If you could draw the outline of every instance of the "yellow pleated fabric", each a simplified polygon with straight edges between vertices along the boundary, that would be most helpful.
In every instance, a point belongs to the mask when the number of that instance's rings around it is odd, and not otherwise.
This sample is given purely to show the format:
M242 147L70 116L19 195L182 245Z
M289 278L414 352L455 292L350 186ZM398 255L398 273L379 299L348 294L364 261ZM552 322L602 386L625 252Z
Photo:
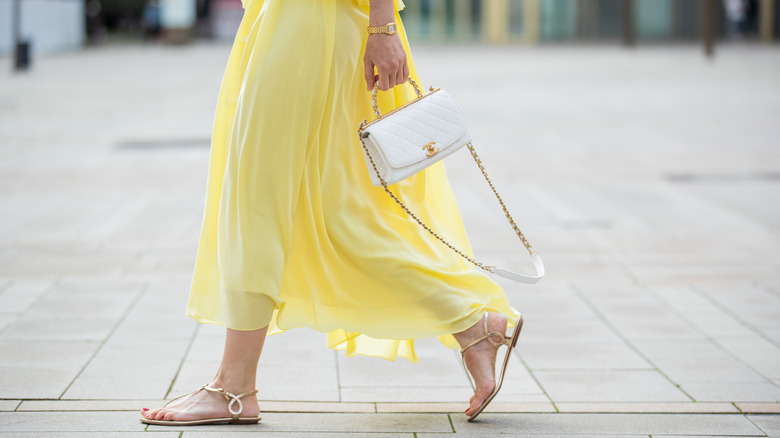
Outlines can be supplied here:
M362 60L368 22L368 0L244 0L245 14L232 49L221 87L214 123L205 212L187 314L200 322L219 324L237 330L256 330L270 323L269 334L301 326L328 333L328 347L358 354L394 359L400 356L415 362L414 339L438 336L447 346L458 347L451 335L475 324L486 310L504 313L514 322L518 315L499 286L421 229L382 189L372 186L356 131L361 120L374 118L363 75ZM425 222L467 253L471 250L442 161L391 188ZM388 92L380 92L379 107L385 112L414 98L410 88L399 86ZM412 78L419 81L398 12L395 17L410 63ZM404 6L396 0L396 11Z

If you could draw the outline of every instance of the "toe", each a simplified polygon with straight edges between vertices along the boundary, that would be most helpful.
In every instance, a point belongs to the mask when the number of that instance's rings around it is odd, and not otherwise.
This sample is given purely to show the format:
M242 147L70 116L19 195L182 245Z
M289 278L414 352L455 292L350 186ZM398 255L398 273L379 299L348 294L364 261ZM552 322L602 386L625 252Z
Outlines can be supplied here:
M476 411L482 402L483 400L475 395L470 398L470 405L468 409L466 411L466 415L470 416L471 415Z

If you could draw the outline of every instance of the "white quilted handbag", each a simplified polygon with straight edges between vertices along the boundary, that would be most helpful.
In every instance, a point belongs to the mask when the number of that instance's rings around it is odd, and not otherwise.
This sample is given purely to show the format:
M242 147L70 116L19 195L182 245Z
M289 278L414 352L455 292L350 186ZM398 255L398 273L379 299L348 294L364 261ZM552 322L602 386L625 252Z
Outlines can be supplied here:
M423 95L415 81L409 79L417 95L416 99L384 115L380 111L377 104L378 87L374 86L372 104L377 118L370 122L364 121L359 125L358 131L372 183L376 186L380 186L403 208L406 213L428 232L462 257L481 269L515 281L532 284L538 282L544 275L544 266L541 259L515 223L489 177L471 142L471 138L466 121L456 104L446 91L431 87L429 93ZM464 146L467 147L499 202L511 226L531 256L536 273L532 275L526 275L484 264L463 253L432 230L407 208L403 202L395 196L388 186L407 178L450 155Z

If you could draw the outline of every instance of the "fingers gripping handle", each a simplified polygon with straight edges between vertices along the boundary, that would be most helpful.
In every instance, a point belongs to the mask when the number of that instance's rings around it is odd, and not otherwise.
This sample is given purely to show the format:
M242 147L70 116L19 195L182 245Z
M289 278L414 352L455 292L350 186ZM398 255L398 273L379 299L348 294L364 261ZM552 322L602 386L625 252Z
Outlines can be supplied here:
M374 85L372 92L372 107L374 111L377 118L381 117L381 112L378 105L378 98L379 84L377 80ZM408 78L407 81L413 87L418 99L423 97L421 89L417 83L412 78Z

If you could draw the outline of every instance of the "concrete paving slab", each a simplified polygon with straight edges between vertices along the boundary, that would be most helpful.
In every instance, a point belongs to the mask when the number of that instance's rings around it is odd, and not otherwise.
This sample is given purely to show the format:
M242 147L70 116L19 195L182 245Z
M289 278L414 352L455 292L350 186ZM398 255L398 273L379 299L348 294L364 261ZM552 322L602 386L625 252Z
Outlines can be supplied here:
M380 438L415 438L415 434L411 433L394 433L372 432L363 432L353 433L347 432L331 433L305 432L301 433L291 432L267 432L263 431L263 436L283 438L334 438L366 436ZM218 436L233 437L237 438L250 436L248 432L212 432L200 431L198 432L185 432L181 437L192 438L208 438Z
M605 291L593 288L585 291L593 304L622 335L630 339L701 339L702 335L697 332L661 303L646 293L640 290L626 290L622 291L609 289Z
M344 355L327 348L327 335L310 329L293 329L267 338L264 347L264 354L260 364L261 369L267 367L296 365L301 367L310 366L315 367L336 366L336 358Z
M732 354L721 347L716 340L650 340L648 341L633 341L634 345L656 366L663 370L665 374L677 383L708 382L751 382L755 383L766 382L766 378L742 362Z
M753 382L727 381L725 382L685 382L680 384L681 389L690 395L697 401L729 401L733 402L742 401L780 402L780 387L768 382Z
M71 341L67 340L30 342L26 340L0 340L0 398L56 398L62 395L98 347L99 343L92 341Z
M15 321L18 317L16 314L10 314L6 313L4 314L0 314L0 333L2 333L11 323Z
M756 403L738 402L734 404L744 413L769 414L780 414L780 403Z
M84 291L68 291L56 289L49 293L34 305L29 311L28 315L35 317L48 317L53 319L65 316L71 316L92 317L97 316L96 310L100 309L99 315L103 317L109 317L117 319L126 311L130 303L137 297L138 291Z
M4 312L13 313L20 313L25 311L43 296L50 292L53 282L49 281L36 281L14 282L9 282L9 286L0 293L0 307Z
M3 426L3 432L34 432L38 433L45 432L122 432L143 431L143 427L136 416L130 413L120 412L103 412L99 414L92 412L0 412L0 422Z
M706 435L708 436L698 435L694 436L688 435L664 435L664 438L692 438L690 437L697 438L721 438L724 436L722 435ZM750 438L753 436L729 436L729 438ZM776 438L778 437L772 436L768 436L768 438Z
M104 411L138 411L143 407L161 406L166 401L154 399L156 400L26 400L21 403L17 410L21 412L26 411L44 412L48 411L52 412L61 411L95 411L99 412Z
M188 318L173 318L169 315L163 316L145 315L143 310L136 307L121 323L112 335L112 341L119 341L138 338L154 334L157 339L189 340L197 325L195 321ZM215 357L221 357L221 347L219 352Z
M753 336L747 339L719 339L718 343L764 376L770 379L775 379L780 378L780 347L758 336Z
M777 328L772 327L768 328L760 328L759 330L762 335L775 343L780 343L780 327Z
M555 405L558 412L571 413L709 413L714 414L741 413L733 403L707 402L556 402Z
M0 400L0 411L13 411L17 409L21 403L23 401L19 400Z
M13 407L20 411L131 411L136 412L145 407L152 408L164 405L166 400L156 400L25 400L19 405L20 401L10 401L5 406ZM339 413L343 412L356 413L377 413L375 403L350 403L328 402L306 402L296 401L292 402L260 400L260 407L262 412L316 412Z
M346 357L342 355L338 356L340 383L342 387L378 387L399 386L416 387L420 386L431 387L464 386L469 385L460 363L454 359L449 350L436 339L421 340L415 349L421 361L416 364L401 360L393 362L376 358L364 357Z
M86 437L127 438L138 438L149 437L151 434L147 432L110 432L106 431L90 432L85 431L73 432L12 432L6 433L0 430L0 436L10 436L24 438L24 437L37 438L66 438L71 437L75 438ZM180 432L156 432L152 435L156 438L176 438L180 437Z
M416 388L391 386L385 387L374 387L358 388L340 387L341 401L348 402L449 402L466 404L473 393L469 386L431 387ZM516 395L508 396L510 401L543 401L550 400L542 395L531 395L525 396ZM502 397L505 402L508 398Z
M540 382L545 391L554 402L580 402L584 401L613 402L653 402L657 401L672 402L692 401L686 395L656 371L634 370L629 371L617 370L593 370L587 371L568 370L564 371L538 371L534 374Z
M536 343L528 343L523 345L521 350L523 359L532 370L549 369L653 369L651 365L623 342L596 341L560 342Z
M747 418L760 428L762 432L766 433L768 435L780 435L780 415L748 415Z
M411 433L432 432L445 432L452 433L452 428L447 414L333 414L311 413L302 414L280 413L271 413L262 415L262 421L255 425L228 425L220 426L220 431L267 432L317 432L346 433L407 432ZM214 427L202 426L194 426L183 428L150 425L148 431L156 431L169 428L187 431L211 431Z
M325 402L277 401L259 400L260 408L262 412L271 412L286 413L293 412L328 413L374 413L378 412L375 403L355 403L333 402Z
M601 434L584 434L580 433L574 434L541 434L537 432L525 433L517 431L513 433L501 433L500 438L527 438L532 437L555 438L568 438L575 437L590 438L605 437ZM481 433L477 432L473 433L469 432L463 433L459 432L455 435L449 434L419 434L418 437L431 438L445 438L449 437L468 438L485 438L497 436L494 433L485 431ZM621 434L619 435L609 435L609 438L651 438L646 434Z
M267 400L302 401L342 401L339 396L338 373L336 366L312 367L306 366L302 367L294 366L283 367L266 367L258 370L258 387L262 389L260 398Z
M189 342L187 339L161 339L140 337L135 339L109 340L64 394L64 399L151 399L164 397L178 370ZM123 379L116 379L120 374Z
M401 413L405 412L426 413L450 413L461 414L468 405L465 403L376 403L376 411L380 413ZM492 402L483 412L500 412L507 413L530 412L556 412L555 406L549 402L515 402L511 403L503 402Z
M479 418L479 422L468 423L465 417L453 416L452 420L456 433L474 433L486 426L490 427L492 433L533 433L542 434L551 432L562 434L636 434L663 435L672 434L695 435L763 435L762 431L747 418L741 415L719 414L679 414L673 415L651 414L488 414Z
M49 340L61 339L66 340L85 340L100 341L106 338L117 322L115 317L79 317L64 316L55 318L48 316L36 316L33 312L15 320L0 335L0 339Z
M619 342L620 338L601 320L595 317L574 319L566 318L556 319L554 315L546 316L542 319L533 319L528 325L523 327L522 340L523 346L529 343L537 342L541 343L567 341L574 342Z

